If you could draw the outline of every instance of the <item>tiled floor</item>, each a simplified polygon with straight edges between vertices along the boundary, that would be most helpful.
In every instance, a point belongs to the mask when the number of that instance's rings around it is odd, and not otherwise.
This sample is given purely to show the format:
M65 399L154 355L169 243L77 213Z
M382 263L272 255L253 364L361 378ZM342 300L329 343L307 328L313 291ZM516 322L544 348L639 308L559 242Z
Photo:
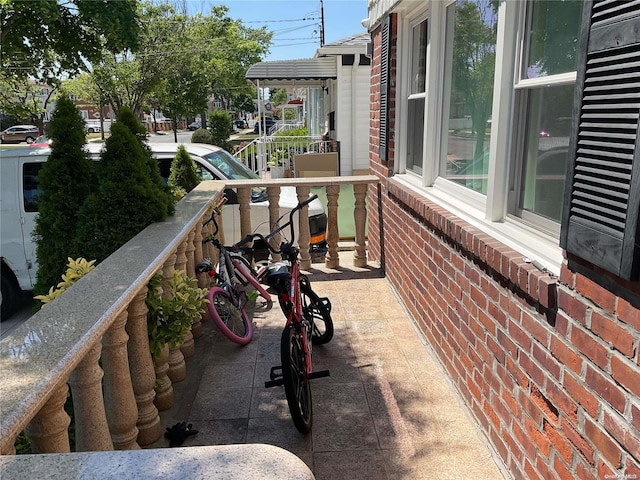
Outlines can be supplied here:
M284 448L296 454L309 465L318 480L475 479L504 479L483 439L471 422L446 378L417 334L387 283L375 268L327 270L314 263L311 276L313 288L321 295L332 299L335 334L332 342L313 349L314 370L329 369L332 376L314 380L312 386L314 421L312 433L305 435L298 433L290 419L283 387L263 388L271 366L279 365L279 341L284 319L277 303L270 309L261 308L261 298L252 317L256 328L252 342L244 347L233 344L217 332L211 321L204 324L204 335L196 340L196 354L187 360L188 379L174 385L176 404L169 411L161 413L162 424L167 427L182 420L192 424L199 433L187 439L183 446L243 443L266 443ZM342 265L350 265L349 254L341 254ZM169 441L162 439L151 447L167 446Z

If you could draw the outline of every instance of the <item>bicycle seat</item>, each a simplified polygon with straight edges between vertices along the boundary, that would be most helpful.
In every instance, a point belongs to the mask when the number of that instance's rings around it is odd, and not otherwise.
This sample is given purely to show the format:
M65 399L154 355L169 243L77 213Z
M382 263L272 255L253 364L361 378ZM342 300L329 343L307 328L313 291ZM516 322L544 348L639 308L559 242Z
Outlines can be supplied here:
M265 274L265 283L271 286L275 286L281 283L281 282L285 282L291 279L291 274L287 264L280 262L269 265Z

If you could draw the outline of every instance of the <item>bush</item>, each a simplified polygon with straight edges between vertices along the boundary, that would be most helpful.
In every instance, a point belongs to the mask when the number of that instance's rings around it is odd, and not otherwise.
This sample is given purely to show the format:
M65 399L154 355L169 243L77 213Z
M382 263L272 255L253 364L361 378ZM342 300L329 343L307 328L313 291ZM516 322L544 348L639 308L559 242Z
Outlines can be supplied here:
M209 123L211 134L213 144L230 151L230 147L228 140L233 132L233 127L231 118L228 112L220 111L214 111L209 118Z
M198 128L200 129L195 130L191 138L191 143L199 143L212 144L214 143L211 135L209 131L203 128Z
M199 184L200 180L198 176L196 166L183 145L180 145L177 153L171 165L171 172L168 181L169 186L175 194L176 190L178 189L185 193L180 196L183 196L194 188Z
M69 241L75 237L79 211L95 186L95 165L84 150L85 140L85 123L76 107L69 98L63 97L58 100L49 127L48 136L53 140L51 153L38 176L38 184L40 189L39 210L35 225L34 234L37 261L39 266L36 284L34 290L36 294L46 293L51 285L57 284L59 272L63 271L68 257L79 257L79 251Z
M101 261L112 253L151 223L164 220L167 216L167 195L159 190L150 179L147 158L147 150L122 121L116 121L111 128L111 135L106 141L99 165L100 181L96 192L88 197L80 210L76 241L81 254L86 258L93 258Z

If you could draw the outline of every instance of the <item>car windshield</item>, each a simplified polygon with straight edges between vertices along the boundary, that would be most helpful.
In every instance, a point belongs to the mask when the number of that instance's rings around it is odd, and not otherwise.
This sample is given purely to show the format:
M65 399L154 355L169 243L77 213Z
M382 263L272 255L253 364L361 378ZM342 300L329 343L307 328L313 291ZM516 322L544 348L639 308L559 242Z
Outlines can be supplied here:
M249 179L251 180L261 178L243 164L238 161L229 153L225 150L220 150L202 157L210 163L229 179L234 180ZM251 194L251 202L262 202L267 200L266 192L266 188L253 187Z
M260 177L243 164L239 162L229 153L224 150L220 150L204 156L203 158L210 163L229 179L233 180L248 179L259 179Z

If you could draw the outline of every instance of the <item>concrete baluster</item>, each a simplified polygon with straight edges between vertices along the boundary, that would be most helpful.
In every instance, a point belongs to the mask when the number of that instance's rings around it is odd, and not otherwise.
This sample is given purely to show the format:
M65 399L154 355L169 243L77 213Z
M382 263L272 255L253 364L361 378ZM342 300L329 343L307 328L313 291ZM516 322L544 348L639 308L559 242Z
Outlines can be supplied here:
M353 186L355 199L354 215L355 229L355 247L353 264L357 267L363 267L367 266L366 242L365 238L366 238L365 228L367 215L365 200L368 188L368 184L354 184Z
M269 203L269 229L270 231L276 228L276 223L280 216L280 209L279 202L281 189L280 186L269 186L267 189L267 196ZM277 233L271 238L269 243L274 249L279 250L281 239L280 233ZM272 254L272 261L281 261L281 254Z
M303 270L309 270L311 267L311 259L309 251L310 233L308 215L308 206L305 206L297 213L298 217L298 226L294 226L296 233L296 238L300 252L300 268ZM298 203L308 199L310 192L310 186L297 186L296 189Z
M174 384L185 379L186 377L186 365L184 360L184 356L179 345L175 347L170 349L169 357L168 361L169 365L168 376ZM174 254L169 257L163 266L163 275L165 283L169 281L173 275L173 269L178 270L178 252L174 252ZM162 298L168 298L171 294L168 288L163 288ZM177 248L179 252L181 247Z
M340 185L331 185L326 186L327 202L328 200L327 211L327 246L328 250L325 259L325 266L328 268L336 268L339 266L338 245L339 236L338 227L338 199L340 191Z
M128 308L128 320L126 326L126 331L129 336L127 347L132 383L138 410L137 426L139 431L137 441L140 446L148 445L159 439L162 433L158 411L153 402L155 395L154 387L155 383L155 373L149 346L147 323L147 314L148 310L145 301L148 289L145 285L134 298Z
M102 389L103 371L100 367L99 362L102 346L98 341L88 352L71 374L69 379L72 395L74 411L75 429L76 451L110 451L114 449L108 427Z
M195 267L199 262L203 260L202 229L202 218L196 225L194 232L193 242L194 250L193 254L194 258L194 266L193 275L198 281L198 288L208 288L208 274L195 275ZM194 338L199 338L202 334L202 325L201 321L206 319L206 309L201 318L194 320L192 328L192 334Z
M195 278L195 260L194 255L195 249L194 240L196 235L196 231L192 230L188 235L185 254L187 259L186 266L186 272L190 277Z
M178 245L175 269L190 275L188 271L188 256L187 254L189 242L190 241L186 240ZM192 333L190 329L183 337L183 342L179 347L184 358L189 358L194 355L195 349L194 341Z
M30 439L32 453L66 453L70 452L68 429L70 422L70 418L64 410L64 405L67 399L69 389L67 383L63 382L56 387L47 401L24 429L26 436ZM3 454L14 454L13 442L9 445L5 445L3 440Z
M127 347L128 336L125 329L128 313L124 311L116 317L112 325L105 334L102 341L103 348L102 359L102 364L104 372L104 392L106 415L114 448L118 450L131 450L140 448L136 441L138 434L136 424L138 417L138 412L130 374Z
M237 195L239 203L240 221L240 237L243 238L247 235L252 234L251 219L250 207L251 193L251 187L239 187L237 190Z

